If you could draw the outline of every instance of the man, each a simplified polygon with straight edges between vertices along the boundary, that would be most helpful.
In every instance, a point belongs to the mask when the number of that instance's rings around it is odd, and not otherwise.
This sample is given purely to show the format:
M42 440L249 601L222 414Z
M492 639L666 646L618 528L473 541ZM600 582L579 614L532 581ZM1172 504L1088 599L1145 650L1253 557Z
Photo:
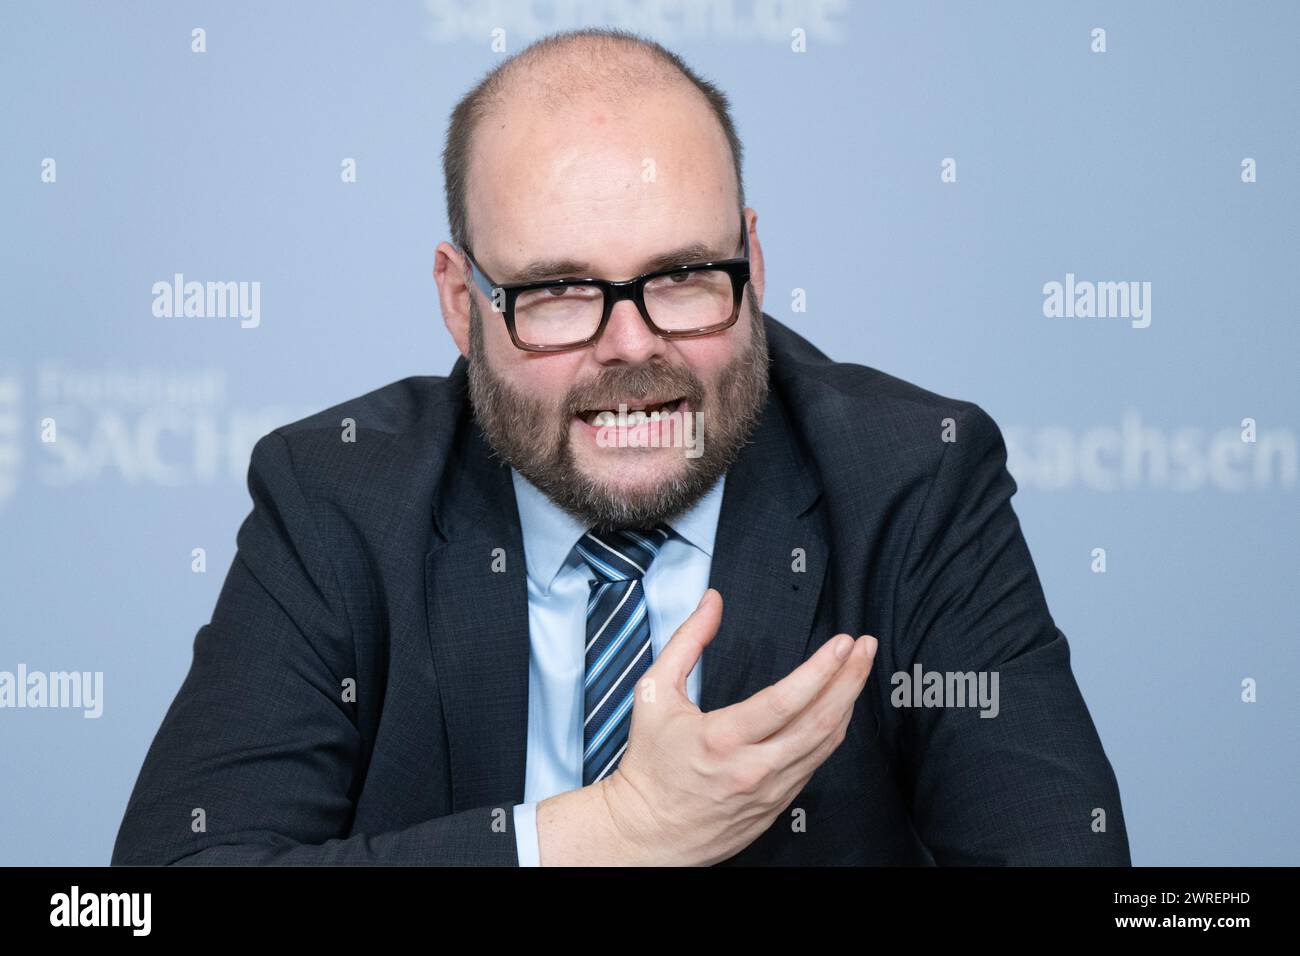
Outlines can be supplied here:
M1014 492L998 427L977 405L944 398L863 366L834 362L762 310L764 265L755 212L744 204L739 145L724 96L660 46L614 30L551 36L496 68L454 111L444 158L453 243L439 246L434 270L445 322L462 355L447 378L409 378L271 433L256 444L248 478L254 505L211 622L198 631L193 665L148 754L114 849L114 863L741 864L1126 864L1130 861L1116 782L1070 670L1066 639L1053 623L1009 499Z

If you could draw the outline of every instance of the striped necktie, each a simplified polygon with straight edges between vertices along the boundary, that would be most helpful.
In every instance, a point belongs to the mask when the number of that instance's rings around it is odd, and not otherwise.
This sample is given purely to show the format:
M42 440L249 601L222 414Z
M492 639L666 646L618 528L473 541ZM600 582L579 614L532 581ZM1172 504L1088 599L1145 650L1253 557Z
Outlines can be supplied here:
M614 770L627 747L635 685L653 661L650 627L642 579L659 550L672 532L663 523L648 531L625 530L598 534L588 531L575 546L595 575L587 606L584 695L583 786L590 785Z

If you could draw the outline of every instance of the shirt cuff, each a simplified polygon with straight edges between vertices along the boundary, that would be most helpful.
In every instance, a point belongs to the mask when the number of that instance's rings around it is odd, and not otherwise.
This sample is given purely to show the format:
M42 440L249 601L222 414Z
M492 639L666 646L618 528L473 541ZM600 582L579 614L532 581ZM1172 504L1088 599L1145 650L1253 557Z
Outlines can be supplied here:
M539 844L536 823L536 803L521 803L513 807L513 818L516 837L519 866L540 866Z

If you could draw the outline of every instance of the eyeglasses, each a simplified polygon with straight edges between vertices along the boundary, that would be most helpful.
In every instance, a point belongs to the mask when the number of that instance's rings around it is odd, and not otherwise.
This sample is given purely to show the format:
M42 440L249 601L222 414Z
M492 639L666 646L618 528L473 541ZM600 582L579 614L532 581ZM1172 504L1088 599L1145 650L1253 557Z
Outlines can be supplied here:
M502 285L492 280L480 268L467 247L463 251L471 266L474 283L492 303L493 311L502 313L511 339L518 349L536 352L559 352L585 347L598 339L606 326L615 304L624 299L632 300L649 328L662 338L675 339L706 335L732 327L738 318L744 289L750 277L749 242L742 212L741 221L742 257L666 268L621 281L592 278L569 278Z

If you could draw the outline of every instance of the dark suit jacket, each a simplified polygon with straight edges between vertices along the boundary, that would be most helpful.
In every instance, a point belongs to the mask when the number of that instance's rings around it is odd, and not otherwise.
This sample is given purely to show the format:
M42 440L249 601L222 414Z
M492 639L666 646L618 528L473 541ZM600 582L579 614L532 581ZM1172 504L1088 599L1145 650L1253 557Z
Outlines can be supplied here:
M211 621L197 632L192 666L147 755L114 847L113 864L518 864L511 806L524 800L529 646L524 550L509 470L491 455L468 410L464 358L447 377L410 377L273 432L255 444L248 477L253 504ZM832 361L789 328L764 315L772 358L770 396L760 425L727 479L709 583L726 599L721 630L703 653L701 706L706 712L741 700L783 677L838 631L877 636L879 653L844 740L770 829L727 864L1129 864L1118 786L1070 669L1067 641L1052 619L1010 500L1015 490L1000 432L982 408L928 392L871 368ZM895 708L889 676L916 664L928 671L998 671L1001 713L989 720L973 708ZM355 443L341 440L343 419L356 421ZM956 441L941 441L945 418L955 421ZM497 548L505 549L506 573L491 570ZM1105 832L1093 832L1096 809L1105 811Z

